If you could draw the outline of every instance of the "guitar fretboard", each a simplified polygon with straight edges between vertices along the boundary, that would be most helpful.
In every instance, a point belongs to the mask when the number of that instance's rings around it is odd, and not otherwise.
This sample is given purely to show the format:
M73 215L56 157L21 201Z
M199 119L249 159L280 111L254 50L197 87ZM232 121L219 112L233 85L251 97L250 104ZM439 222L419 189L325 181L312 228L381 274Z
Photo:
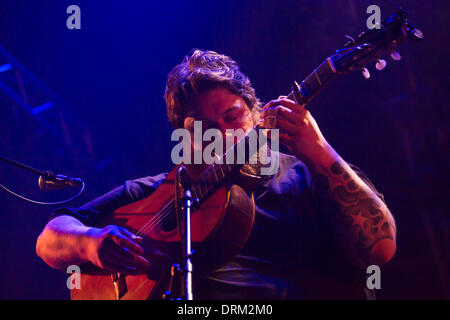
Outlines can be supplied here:
M237 168L239 168L244 164L239 164L237 157L237 151L239 147L242 147L241 144L244 144L244 148L248 148L248 134L242 138L228 151L224 155L218 163L217 162L210 165L205 169L200 178L193 184L192 189L193 197L199 199L200 201L204 198L217 186L233 171Z
M295 93L291 92L288 96L289 99L296 100L300 104L304 104L311 100L324 86L336 73L336 71L331 58L327 58L324 62L309 75L300 85L300 96L296 97Z

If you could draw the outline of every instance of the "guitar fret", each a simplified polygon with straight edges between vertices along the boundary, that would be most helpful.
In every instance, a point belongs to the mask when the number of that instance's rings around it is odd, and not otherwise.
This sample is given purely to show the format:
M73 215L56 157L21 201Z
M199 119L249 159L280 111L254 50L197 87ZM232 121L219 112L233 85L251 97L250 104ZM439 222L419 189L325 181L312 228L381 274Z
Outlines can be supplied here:
M225 176L225 175L223 171L223 167L222 169L223 165L219 165L218 168L219 168L222 175L222 180Z
M214 182L211 177L209 170L207 170L207 178L205 182L207 190L208 190L208 193L212 190L214 186Z
M313 72L316 77L317 80L320 86L322 85L322 81L321 83L319 76L317 72Z
M301 87L301 91L305 98L308 99L311 95L312 90L310 90L310 85L309 86L305 79L305 81L302 82L300 86Z
M200 185L199 184L195 184L193 187L194 190L195 188L194 193L196 198L201 199L203 198L203 194L202 194Z
M192 187L192 193L194 200L195 198L199 199L203 197L199 194L199 192L198 188L196 184L195 183Z
M212 170L215 178L216 180L216 182L217 184L220 180L217 175L216 172L216 168L215 164L212 165Z
M203 196L206 196L209 192L209 191L204 183L203 179L201 182L200 180L200 186L203 194L203 190L204 192Z
M332 61L331 62L331 58L330 57L326 59L326 61L328 65L332 72L332 73L336 73L336 70Z
M319 73L324 77L321 79L327 79L331 76L333 72L330 72L330 67L327 62L326 64L325 61L319 68Z

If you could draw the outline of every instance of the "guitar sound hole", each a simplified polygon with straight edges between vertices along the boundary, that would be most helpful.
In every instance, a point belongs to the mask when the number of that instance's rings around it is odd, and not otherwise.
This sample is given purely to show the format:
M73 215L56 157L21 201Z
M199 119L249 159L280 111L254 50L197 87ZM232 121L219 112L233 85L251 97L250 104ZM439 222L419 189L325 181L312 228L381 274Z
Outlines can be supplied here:
M162 221L161 228L163 231L167 232L171 231L177 227L177 222L176 215L174 212L170 212L166 218Z

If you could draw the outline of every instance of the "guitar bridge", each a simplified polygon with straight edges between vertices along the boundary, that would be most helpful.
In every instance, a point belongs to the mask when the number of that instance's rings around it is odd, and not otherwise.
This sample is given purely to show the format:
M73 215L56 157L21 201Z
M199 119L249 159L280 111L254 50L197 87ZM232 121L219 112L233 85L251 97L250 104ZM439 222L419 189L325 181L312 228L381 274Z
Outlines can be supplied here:
M111 275L116 294L116 296L117 300L121 299L128 291L125 277L127 277L123 274L119 273L112 273Z

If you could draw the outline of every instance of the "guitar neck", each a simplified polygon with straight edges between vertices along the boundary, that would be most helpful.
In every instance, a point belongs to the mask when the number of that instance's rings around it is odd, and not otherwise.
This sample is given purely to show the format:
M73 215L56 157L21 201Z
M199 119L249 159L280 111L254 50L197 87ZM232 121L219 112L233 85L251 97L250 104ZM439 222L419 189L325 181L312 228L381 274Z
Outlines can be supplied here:
M222 159L222 163L214 163L208 166L203 172L200 178L193 184L192 188L193 196L201 201L205 198L219 185L234 171L242 166L242 164L238 164L237 158L236 158L238 146L241 144L245 144L249 140L247 135L240 140L229 150L223 155ZM232 164L227 163L227 154L230 154L231 149L233 149L232 154ZM247 145L244 145L244 150L247 150Z
M299 86L299 94L297 94L293 91L288 95L288 99L294 100L301 105L305 104L310 101L313 97L317 95L320 91L333 77L337 73L335 68L333 64L332 58L328 58L317 68L304 80L303 80Z

